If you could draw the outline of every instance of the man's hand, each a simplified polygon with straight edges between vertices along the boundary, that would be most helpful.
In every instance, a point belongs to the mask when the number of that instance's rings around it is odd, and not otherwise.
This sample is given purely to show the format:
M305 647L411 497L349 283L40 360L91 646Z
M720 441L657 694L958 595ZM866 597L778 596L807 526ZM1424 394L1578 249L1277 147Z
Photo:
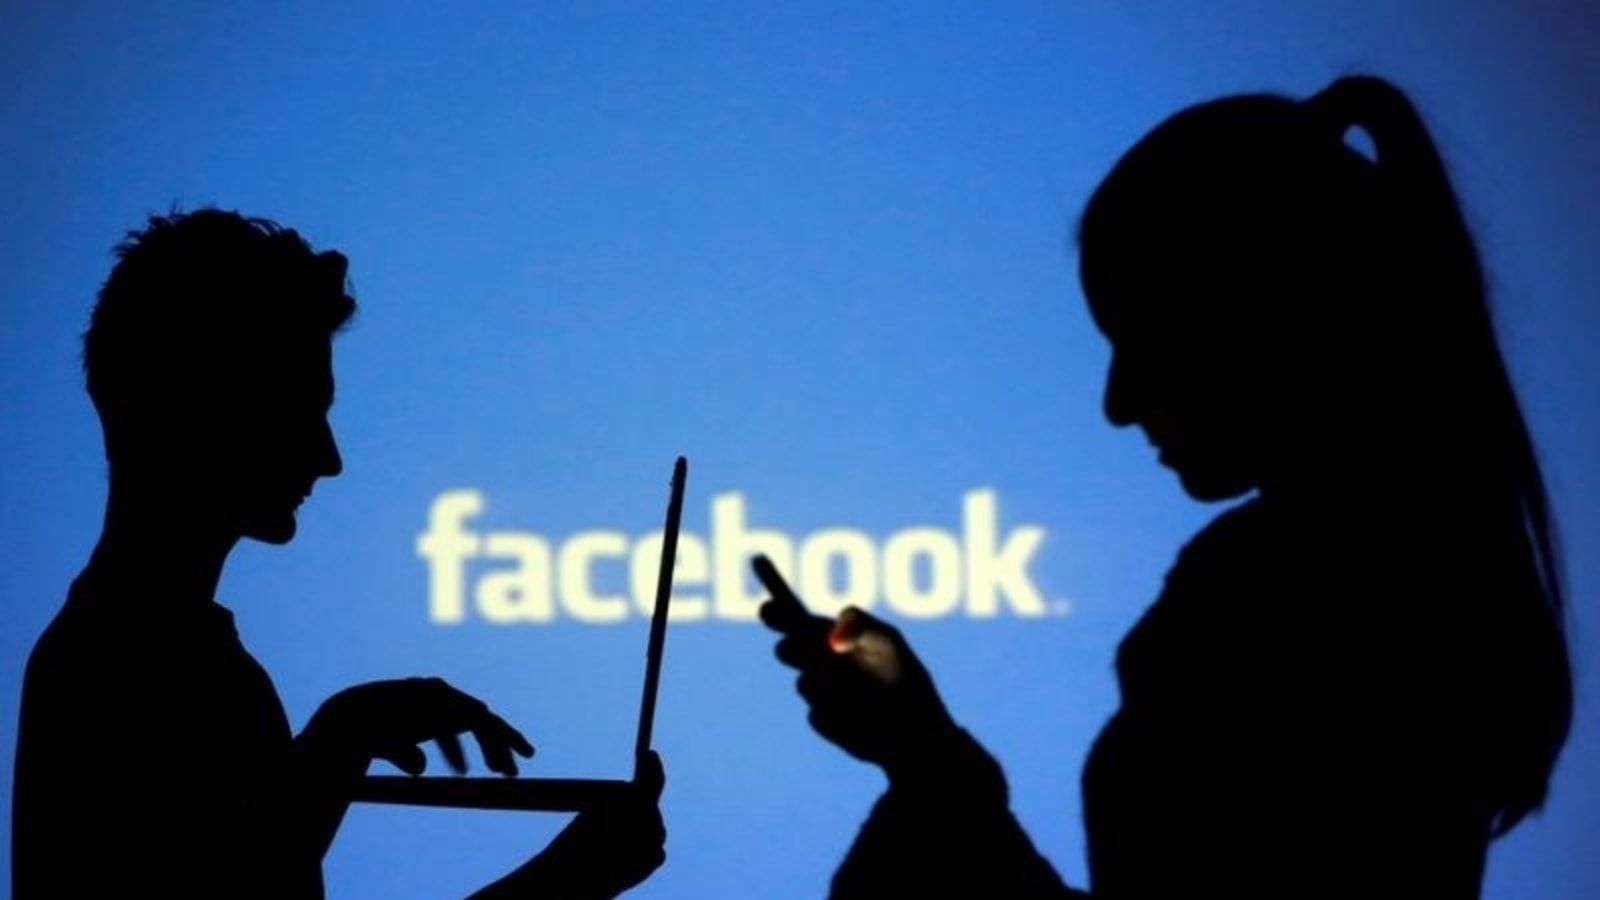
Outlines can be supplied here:
M426 757L421 745L430 741L436 742L450 767L458 773L468 768L460 736L472 734L488 769L509 776L517 774L515 756L530 757L535 749L522 734L488 708L486 704L437 678L409 678L360 684L336 694L322 705L304 731L305 742L326 752L347 754L363 768L373 758L386 760L409 774L418 775L426 768Z
M621 794L579 813L546 849L512 873L474 894L472 900L501 900L515 897L524 900L609 900L643 881L664 862L666 834L658 803L664 784L664 771L659 756L652 750L639 759L637 778Z
M772 596L760 609L761 621L781 635L775 650L779 661L798 670L797 689L810 708L808 719L818 733L859 759L877 764L891 773L908 763L927 742L945 739L957 731L928 673L895 628L851 606L834 621L811 614L765 556L753 560L753 570Z

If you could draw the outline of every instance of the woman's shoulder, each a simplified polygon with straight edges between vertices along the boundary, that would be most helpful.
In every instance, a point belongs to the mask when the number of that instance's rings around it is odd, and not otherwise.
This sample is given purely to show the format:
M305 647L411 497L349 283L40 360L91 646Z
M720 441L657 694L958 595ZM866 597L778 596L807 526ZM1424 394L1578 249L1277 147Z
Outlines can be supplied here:
M1315 591L1317 585L1337 585L1355 578L1365 583L1381 573L1383 580L1393 579L1409 568L1403 561L1416 556L1415 535L1407 532L1404 516L1386 505L1365 497L1341 497L1299 502L1256 496L1221 513L1187 542L1179 553L1170 574L1176 577L1220 577L1248 582L1264 580L1280 591L1294 585L1297 592Z
M1351 665L1359 657L1380 679L1395 669L1389 641L1408 645L1413 631L1396 620L1395 581L1386 582L1373 548L1363 545L1376 539L1336 515L1319 521L1254 497L1221 513L1188 541L1169 570L1159 596L1119 646L1117 665L1125 696L1177 698L1173 705L1227 706L1245 714L1283 698L1290 708L1312 710L1341 685L1350 689Z
M1141 624L1188 646L1203 640L1214 651L1287 663L1349 645L1371 643L1372 616L1381 616L1392 633L1410 632L1400 621L1415 602L1400 595L1416 592L1417 564L1407 560L1388 524L1371 522L1366 514L1325 507L1294 507L1257 497L1224 511L1186 542L1167 574L1161 591Z

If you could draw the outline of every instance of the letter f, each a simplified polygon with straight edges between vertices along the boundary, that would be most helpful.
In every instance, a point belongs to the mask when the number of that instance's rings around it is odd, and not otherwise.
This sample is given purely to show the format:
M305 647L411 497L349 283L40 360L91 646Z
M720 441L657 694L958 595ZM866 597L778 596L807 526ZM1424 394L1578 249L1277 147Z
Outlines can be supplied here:
M416 548L418 555L428 560L430 571L430 620L436 624L458 624L465 619L464 561L480 553L481 538L461 527L466 519L481 513L483 506L482 494L469 488L442 492L431 505L427 530L418 537Z

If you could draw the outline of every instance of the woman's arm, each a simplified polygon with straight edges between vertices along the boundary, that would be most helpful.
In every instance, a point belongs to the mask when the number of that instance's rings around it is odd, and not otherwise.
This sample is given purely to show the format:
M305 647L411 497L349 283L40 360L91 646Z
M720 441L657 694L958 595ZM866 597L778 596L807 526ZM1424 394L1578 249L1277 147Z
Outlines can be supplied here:
M918 897L953 896L1063 900L1088 896L1065 885L1051 865L1039 853L1009 808L1007 785L999 765L965 730L955 729L930 743L890 775L890 787L874 806L832 882L831 897L838 900L892 896Z
M832 892L835 898L959 895L1005 898L1062 898L1082 895L1068 888L1035 849L1009 809L1008 790L999 765L950 717L928 673L896 629L855 608L845 610L836 621L810 615L766 559L756 560L756 572L773 596L761 609L762 621L782 635L776 650L779 660L798 670L797 688L809 706L809 721L822 736L854 756L883 768L891 786L874 808L835 877Z

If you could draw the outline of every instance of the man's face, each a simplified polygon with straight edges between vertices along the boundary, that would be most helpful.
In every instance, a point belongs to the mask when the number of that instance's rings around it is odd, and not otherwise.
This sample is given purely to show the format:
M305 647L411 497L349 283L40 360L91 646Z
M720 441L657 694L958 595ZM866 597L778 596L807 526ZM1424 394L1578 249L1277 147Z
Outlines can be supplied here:
M343 464L328 418L334 396L330 339L322 338L270 362L238 401L220 412L214 479L224 518L243 536L274 544L285 544L295 535L297 509L310 494L316 479L338 475Z

